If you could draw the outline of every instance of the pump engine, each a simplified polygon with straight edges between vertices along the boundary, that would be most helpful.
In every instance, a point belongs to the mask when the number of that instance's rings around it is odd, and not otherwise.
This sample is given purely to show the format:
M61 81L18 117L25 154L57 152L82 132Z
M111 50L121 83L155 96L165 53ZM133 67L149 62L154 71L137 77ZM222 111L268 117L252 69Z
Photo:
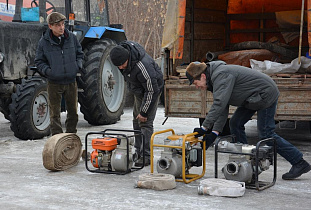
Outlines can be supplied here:
M158 173L162 173L171 174L178 178L182 177L183 168L182 165L182 149L179 148L165 147L163 151L161 151L161 157L157 162L157 171ZM189 172L190 168L194 166L198 167L202 166L202 149L200 145L196 144L191 145L191 143L189 142L185 142L185 174L189 174ZM176 140L172 140L168 138L164 140L164 145L171 146L180 146L180 148L183 144L183 139L181 138Z
M133 163L132 152L132 146L134 143L134 138L128 138L129 143L129 147L127 147L127 138L123 136L118 137L109 137L97 138L92 140L92 148L94 149L91 153L91 162L94 167L100 169L98 170L125 172L132 167Z
M221 169L224 174L225 178L229 180L233 180L247 183L248 184L254 183L254 179L256 171L255 166L256 168L256 160L255 155L257 151L256 146L238 143L230 143L226 141L220 141L218 144L218 151L233 152L229 156L228 163ZM259 147L258 160L258 170L257 175L264 171L268 170L270 165L273 165L273 147L264 145Z

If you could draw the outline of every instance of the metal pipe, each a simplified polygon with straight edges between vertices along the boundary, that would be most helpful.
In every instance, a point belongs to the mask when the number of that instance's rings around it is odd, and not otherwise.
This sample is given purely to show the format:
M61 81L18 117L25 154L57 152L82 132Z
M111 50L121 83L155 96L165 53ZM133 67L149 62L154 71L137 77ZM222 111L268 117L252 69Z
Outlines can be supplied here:
M191 35L190 50L190 62L194 61L194 33L195 35L194 30L194 7L195 5L194 0L192 2L191 9L192 13L191 11Z
M86 0L85 3L86 3L85 7L86 11L86 14L87 22L91 22L90 9L90 0Z
M310 57L311 53L311 0L308 0L307 3L307 22L308 28L307 26L308 36L308 41L309 47L308 52Z
M39 13L40 17L43 17L45 21L47 16L46 11L46 0L40 0L39 3L40 12Z
M299 46L299 51L298 60L298 64L302 63L301 62L301 53L302 37L303 26L304 16L304 0L302 0L301 16L300 31Z
M105 0L105 6L107 9L107 15L106 13L107 17L107 21L108 27L110 25L110 21L109 12L108 2L109 1Z
M17 0L15 6L15 14L14 14L12 22L21 22L21 9L23 4L23 0Z
M64 14L69 21L69 15L72 11L72 1L70 0L66 1L65 2L65 13L67 14Z

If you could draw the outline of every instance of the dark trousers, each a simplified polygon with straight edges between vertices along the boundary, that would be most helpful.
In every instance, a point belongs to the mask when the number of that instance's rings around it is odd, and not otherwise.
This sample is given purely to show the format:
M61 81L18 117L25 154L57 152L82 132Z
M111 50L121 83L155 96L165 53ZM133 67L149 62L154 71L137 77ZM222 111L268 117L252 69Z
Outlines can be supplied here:
M275 122L274 117L276 110L277 102L265 109L259 110L257 112L257 128L260 139L273 138L276 140L277 146L277 153L283 157L289 162L293 165L299 162L303 155L296 147L275 133ZM247 144L247 142L244 125L249 121L256 111L252 110L242 107L238 107L234 114L230 120L230 129L231 133L235 135L237 139L237 141L242 143Z
M77 108L78 102L77 83L75 82L70 84L64 85L48 82L48 86L47 89L49 101L50 117L50 128L52 135L58 134L59 133L63 133L60 116L61 110L61 104L62 96L64 96L66 107L67 113L67 117L65 123L66 129L66 133L76 133L77 131L76 127L78 120Z
M138 120L136 118L140 112L141 107L143 98L143 95L139 96L134 94L133 118L133 129L136 130L140 130L145 140L145 150L144 152L146 157L150 157L150 140L154 130L153 129L153 123L155 118L158 105L159 97L161 96L158 96L157 100L151 108L150 112L147 117L147 121L145 122L141 122ZM143 146L141 136L135 136L135 145L136 153L140 155L144 154L143 153Z

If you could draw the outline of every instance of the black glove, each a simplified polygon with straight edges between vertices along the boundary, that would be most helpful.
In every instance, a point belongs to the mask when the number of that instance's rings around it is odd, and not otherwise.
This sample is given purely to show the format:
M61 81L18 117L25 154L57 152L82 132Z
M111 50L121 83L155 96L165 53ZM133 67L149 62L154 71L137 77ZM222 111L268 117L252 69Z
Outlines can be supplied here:
M206 149L208 149L213 143L217 137L218 135L212 132L210 134L206 134L203 138L203 141L207 142L206 143ZM202 146L203 148L203 145Z
M204 135L210 133L210 131L209 130L205 130L201 127L197 128L194 128L193 133L197 132L199 134L195 135L196 138Z

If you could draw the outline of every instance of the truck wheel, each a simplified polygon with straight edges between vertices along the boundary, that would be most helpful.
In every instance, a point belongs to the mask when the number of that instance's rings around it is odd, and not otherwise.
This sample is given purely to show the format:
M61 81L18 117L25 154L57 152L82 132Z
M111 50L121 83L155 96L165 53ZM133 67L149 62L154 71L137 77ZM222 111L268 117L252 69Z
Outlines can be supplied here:
M125 103L126 91L126 86L122 75L116 66L113 65L110 59L109 54L112 48L116 45L115 42L109 39L101 39L103 40L98 40L88 45L84 51L85 55L84 60L84 68L82 71L81 75L78 79L79 88L83 89L83 92L79 92L80 111L84 114L84 119L93 125L115 124L123 113L123 108Z
M11 126L11 130L14 132L14 136L20 139L26 140L29 139L39 139L50 134L50 130L49 127L50 123L48 102L47 85L46 81L39 77L34 77L30 79L22 79L22 83L16 86L16 92L12 94L12 102L9 107L10 113Z

